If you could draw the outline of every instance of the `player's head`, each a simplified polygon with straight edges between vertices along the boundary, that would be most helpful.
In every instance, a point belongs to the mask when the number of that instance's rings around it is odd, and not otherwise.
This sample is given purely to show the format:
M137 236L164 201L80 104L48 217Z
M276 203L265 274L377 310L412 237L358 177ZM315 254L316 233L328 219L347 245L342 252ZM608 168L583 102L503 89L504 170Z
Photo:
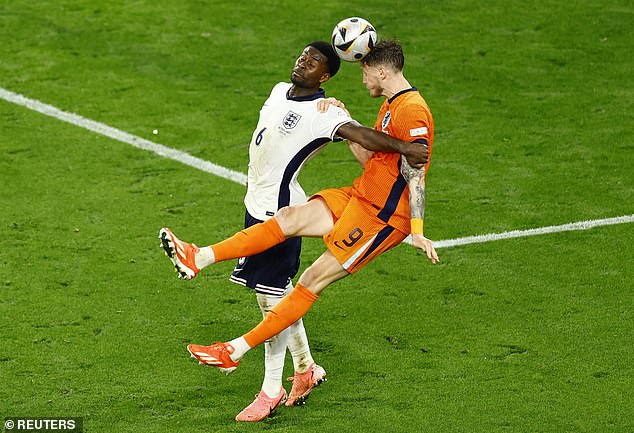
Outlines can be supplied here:
M307 45L316 49L327 59L327 67L331 79L337 73L340 67L341 60L330 43L322 41L315 41Z
M384 40L377 43L372 49L361 61L362 65L373 66L382 66L391 68L393 71L398 72L402 71L404 66L404 57L402 48L399 42L395 40Z
M384 82L392 76L401 75L404 65L404 57L402 48L398 41L394 40L384 40L377 43L367 55L361 60L360 64L363 74L363 82L366 86L373 97L382 96Z
M294 85L305 88L318 88L321 84L326 82L338 72L340 65L340 60L329 42L316 41L307 45L296 61L291 76L291 80Z

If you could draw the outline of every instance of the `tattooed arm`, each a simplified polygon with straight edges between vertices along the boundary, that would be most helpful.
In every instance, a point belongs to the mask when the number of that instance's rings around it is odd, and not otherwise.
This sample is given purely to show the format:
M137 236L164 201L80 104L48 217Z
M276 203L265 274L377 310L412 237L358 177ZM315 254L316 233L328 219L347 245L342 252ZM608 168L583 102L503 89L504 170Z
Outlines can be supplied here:
M432 241L423 236L423 225L425 206L425 179L426 171L425 167L418 169L411 167L402 157L401 171L409 186L409 191L410 211L412 226L412 240L415 247L422 249L433 264L437 263L439 259L434 247Z

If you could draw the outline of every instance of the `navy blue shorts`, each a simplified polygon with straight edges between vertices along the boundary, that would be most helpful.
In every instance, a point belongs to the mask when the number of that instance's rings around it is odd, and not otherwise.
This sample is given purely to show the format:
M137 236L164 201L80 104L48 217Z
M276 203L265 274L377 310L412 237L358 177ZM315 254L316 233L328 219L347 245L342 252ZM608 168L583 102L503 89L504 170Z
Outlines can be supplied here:
M239 260L230 278L234 282L253 289L259 293L278 296L283 296L288 285L298 272L300 264L301 237L288 239L284 242L273 247L261 253L248 257L244 257ZM252 226L263 221L254 218L247 211L245 217L245 228Z

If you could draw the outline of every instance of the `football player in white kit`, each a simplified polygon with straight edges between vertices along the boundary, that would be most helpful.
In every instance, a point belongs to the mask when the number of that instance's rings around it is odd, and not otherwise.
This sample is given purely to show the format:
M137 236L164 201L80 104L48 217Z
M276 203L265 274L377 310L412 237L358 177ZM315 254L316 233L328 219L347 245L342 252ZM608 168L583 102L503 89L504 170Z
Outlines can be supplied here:
M326 96L319 86L337 72L340 64L335 53L333 58L327 58L329 44L316 42L306 47L291 74L291 83L280 82L276 85L261 109L258 123L253 134L249 150L248 186L244 202L246 207L245 228L271 218L279 208L293 204L306 202L307 198L297 179L302 166L332 140L338 127L352 120L341 110L329 110L328 115L321 115L316 108L316 102ZM303 403L313 388L326 380L326 371L312 359L303 321L299 320L288 329L265 343L265 373L262 387L255 400L235 418L239 421L259 421L267 417L276 406L285 402L289 406ZM230 279L234 282L254 289L263 317L282 299L286 292L293 289L292 279L297 274L300 264L301 238L294 238L254 256L240 259ZM287 347L292 356L294 367L293 385L288 399L282 384L282 373ZM324 59L328 65L327 74L321 82L306 71L305 65L318 65Z
M411 165L420 167L426 160L426 150L415 143L403 142L357 123L341 108L332 105L326 112L319 112L317 104L326 97L321 85L337 73L341 61L328 42L317 41L307 45L296 61L290 77L291 83L277 83L261 109L258 123L252 136L249 152L248 185L244 202L246 207L245 228L269 219L282 207L306 203L307 198L297 179L302 166L328 143L345 138L358 143L367 149L403 153ZM313 361L302 319L265 343L265 375L261 390L252 403L236 416L236 421L259 421L268 417L277 406L285 402L287 406L303 404L313 388L326 380L326 371ZM255 290L259 306L264 317L293 287L291 280L298 271L302 238L292 238L259 254L239 260L230 278L234 282ZM197 274L201 264L186 261L181 242L165 227L160 233L163 248L183 279L191 279ZM287 346L291 354L295 370L292 388L288 398L282 383L284 360Z

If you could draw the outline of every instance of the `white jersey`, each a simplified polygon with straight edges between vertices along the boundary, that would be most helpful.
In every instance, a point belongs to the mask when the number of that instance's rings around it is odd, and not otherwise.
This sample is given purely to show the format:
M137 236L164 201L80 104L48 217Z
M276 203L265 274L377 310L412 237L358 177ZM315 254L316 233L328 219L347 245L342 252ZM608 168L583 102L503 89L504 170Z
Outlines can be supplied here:
M244 202L248 212L255 218L266 221L279 209L285 206L303 204L307 199L306 195L297 180L298 174L305 163L319 152L329 142L334 140L336 132L341 125L350 122L356 122L341 109L332 105L326 113L320 113L317 108L317 102L325 96L323 90L306 97L289 97L288 92L293 85L289 83L277 83L260 111L260 116L250 144L247 193Z

